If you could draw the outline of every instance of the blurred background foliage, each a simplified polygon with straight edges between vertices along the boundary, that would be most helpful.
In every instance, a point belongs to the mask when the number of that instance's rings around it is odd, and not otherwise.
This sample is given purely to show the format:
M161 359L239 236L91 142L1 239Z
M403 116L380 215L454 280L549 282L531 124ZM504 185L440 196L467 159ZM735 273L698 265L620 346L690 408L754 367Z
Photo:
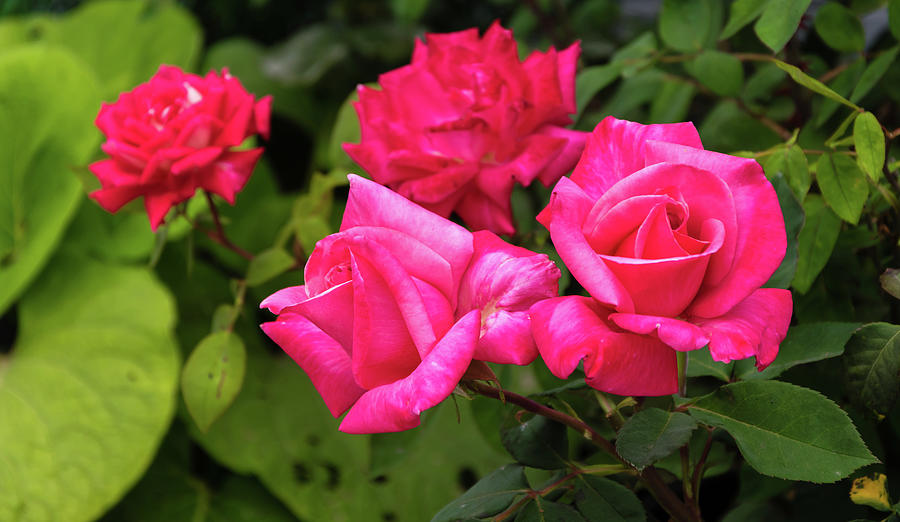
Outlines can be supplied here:
M897 129L900 69L896 62L900 9L895 1L785 2L783 17L796 16L800 28L768 34L754 25L768 2L700 0L334 0L308 3L280 0L133 1L5 0L0 4L0 100L17 109L0 124L0 156L21 167L2 179L9 189L0 204L0 258L0 520L216 521L425 521L496 467L510 461L496 428L509 411L482 401L450 400L424 415L423 427L408 433L367 436L342 435L307 379L257 328L271 317L256 305L276 289L302 283L302 275L283 263L259 264L252 279L243 260L177 222L154 238L138 205L110 217L83 195L97 186L85 166L99 155L100 134L89 125L101 103L149 78L161 62L198 72L227 67L252 93L274 95L272 134L263 160L235 206L221 208L230 238L252 252L275 250L301 260L319 239L337 229L346 194L346 172L358 170L339 145L359 138L351 98L357 84L376 82L378 74L408 63L415 36L487 26L495 19L514 31L522 53L580 40L583 50L578 82L576 128L590 131L606 114L646 123L694 120L707 148L758 157L778 189L789 230L789 255L772 286L793 286L796 321L900 322L897 300L887 298L876 276L896 263L900 226L882 189L892 179L894 149L889 147L886 178L839 158L831 169L851 170L866 190L846 188L843 207L825 186L811 187L811 173L822 156L845 158L846 104L810 91L770 60L753 58L773 52L841 97L870 111L886 129ZM734 442L722 434L713 445L701 507L708 520L836 520L872 516L873 510L848 502L846 484L817 486L764 477L726 451ZM203 338L232 324L246 354L245 376L234 401L205 433L195 425L179 393L180 368ZM848 396L840 358L787 370L783 379L819 390L846 407L889 476L896 475L900 417L892 400L875 409ZM537 190L513 195L525 243L544 249L547 238L532 221L549 193ZM526 393L560 386L538 360L532 367L497 370L507 388ZM691 386L699 393L740 374L740 367L697 360ZM602 418L584 395L568 390L556 399ZM570 436L569 453L578 459L594 458L579 437ZM666 519L642 490L648 520ZM201 221L210 219L203 206L190 204L186 212ZM547 480L551 474L530 469L532 484ZM678 475L678 461L659 465ZM845 338L822 359L841 353ZM564 274L569 293L580 291Z

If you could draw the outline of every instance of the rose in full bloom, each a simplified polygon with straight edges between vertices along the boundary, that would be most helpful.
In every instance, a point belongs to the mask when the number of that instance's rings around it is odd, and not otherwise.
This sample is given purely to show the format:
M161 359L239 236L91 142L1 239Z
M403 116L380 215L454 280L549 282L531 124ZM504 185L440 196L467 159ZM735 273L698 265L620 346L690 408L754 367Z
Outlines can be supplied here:
M789 290L761 288L780 264L786 251L785 226L776 193L755 161L704 150L693 124L643 125L608 117L600 123L589 138L583 155L570 178L561 178L539 219L547 228L563 262L592 297L563 297L537 303L532 309L534 335L543 358L554 375L567 377L583 358L587 383L598 389L624 395L664 395L677 391L676 351L696 350L708 345L713 360L725 362L754 356L759 370L772 363L788 328L793 307Z
M142 196L152 229L156 230L172 207L192 197L198 188L219 195L231 204L250 176L263 148L236 150L246 139L257 133L268 139L271 100L268 96L258 100L224 69L221 75L212 70L204 77L186 73L176 67L163 65L149 81L121 95L114 104L104 103L95 122L107 139L101 149L111 157L94 163L89 167L100 181L102 187L90 194L105 210L115 212L131 200Z
M439 403L452 392L474 359L502 363L528 364L537 356L527 309L535 302L556 295L559 271L546 256L509 245L488 231L472 233L369 180L350 175L350 196L339 232L317 242L304 270L305 285L281 289L260 304L278 316L275 321L263 324L261 328L305 370L335 418L349 409L339 428L348 433L373 433L405 430L418 426L420 412Z
M576 109L574 91L575 68L580 49L578 42L562 51L533 52L523 63L519 60L517 46L511 32L494 23L480 39L476 28L448 34L426 34L425 44L417 40L411 64L379 76L380 90L361 86L356 106L361 126L361 143L343 145L346 151L372 178L445 218L455 211L472 229L486 229L503 235L515 232L509 199L515 182L527 185L537 178L548 187L573 168L583 148L586 133L565 129Z

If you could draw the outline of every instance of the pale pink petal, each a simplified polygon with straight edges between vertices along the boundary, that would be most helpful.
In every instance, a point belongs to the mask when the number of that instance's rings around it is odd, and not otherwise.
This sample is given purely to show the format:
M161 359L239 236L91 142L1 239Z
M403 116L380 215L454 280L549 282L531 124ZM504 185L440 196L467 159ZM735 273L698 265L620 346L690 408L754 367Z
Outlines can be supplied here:
M350 357L339 344L303 317L295 314L286 314L275 321L262 324L261 328L274 341L307 373L316 389L320 394L332 415L337 417L349 408L365 391L355 381L352 374Z
M710 338L710 352L714 360L725 362L755 356L758 369L762 370L774 360L777 354L779 345L786 335L789 327L792 311L792 298L789 290L764 288L756 290L726 313L713 319L692 319Z
M709 339L700 327L685 321L668 317L664 317L633 314L614 313L609 316L610 320L622 329L638 334L652 335L667 345L679 351L688 351L701 348L709 344Z
M583 154L571 177L592 199L598 198L618 181L650 164L645 161L645 148L648 140L656 140L682 144L689 147L703 149L698 134L692 123L682 123L645 125L615 118L610 116L601 121L587 140Z
M689 311L693 315L704 317L715 317L724 313L767 281L780 264L785 254L786 240L783 217L774 189L765 177L762 169L756 161L667 143L649 143L646 149L648 162L663 161L684 164L713 173L724 181L730 189L734 203L736 219L735 232L728 231L729 236L734 236L735 244L731 262L721 268L712 266L706 283Z
M478 313L474 311L461 318L440 341L416 369L405 378L372 389L363 394L341 422L340 430L349 433L372 433L402 431L418 426L421 412L436 405L452 393L471 362L479 329Z

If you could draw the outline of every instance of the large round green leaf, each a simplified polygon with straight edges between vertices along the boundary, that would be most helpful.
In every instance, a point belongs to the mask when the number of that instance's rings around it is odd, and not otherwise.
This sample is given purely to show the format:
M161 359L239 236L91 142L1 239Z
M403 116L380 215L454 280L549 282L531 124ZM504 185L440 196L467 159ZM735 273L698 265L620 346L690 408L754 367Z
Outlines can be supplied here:
M0 158L4 158L0 166L0 314L17 298L48 259L79 203L82 190L72 169L87 162L98 141L99 133L94 130L92 122L99 99L96 82L93 75L67 51L35 46L22 46L0 53Z
M12 353L0 360L0 520L33 521L79 521L95 519L117 501L146 470L172 417L178 370L178 351L172 336L175 311L170 295L145 269L120 267L63 255L48 266L41 279L19 303L20 333Z

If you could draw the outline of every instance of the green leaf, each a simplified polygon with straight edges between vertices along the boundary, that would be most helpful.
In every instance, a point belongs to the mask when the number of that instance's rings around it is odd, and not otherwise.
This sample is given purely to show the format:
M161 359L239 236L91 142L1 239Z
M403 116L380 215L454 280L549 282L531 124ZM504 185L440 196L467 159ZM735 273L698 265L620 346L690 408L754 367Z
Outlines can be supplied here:
M241 392L225 413L203 434L192 428L192 435L211 457L237 473L254 475L298 517L304 520L365 520L391 513L398 520L425 520L467 489L460 481L460 476L481 477L510 459L486 445L474 426L467 401L459 401L462 423L458 422L453 402L447 402L428 411L422 426L411 432L416 443L408 446L408 455L376 470L369 467L374 464L369 437L338 432L339 420L334 419L302 370L286 356L272 357L253 335L258 326L241 322L236 327L251 329L240 334L247 346L247 369ZM442 469L445 473L435 474L434 469Z
M101 81L104 99L114 100L120 92L130 90L138 83L147 81L163 63L177 66L189 70L193 70L202 45L202 33L197 23L187 10L173 3L121 0L104 0L84 4L60 19L57 27L45 33L47 42L65 46L91 67ZM111 45L111 42L128 42L121 45Z
M719 40L724 40L730 37L759 16L770 2L770 0L736 0L731 5L729 18L724 28L719 36Z
M775 53L781 50L797 30L802 17L812 0L783 0L781 1L769 1L764 11L754 26L754 30L761 41Z
M335 27L322 22L303 27L289 38L268 51L263 60L263 70L266 75L287 86L310 86L315 84L333 67L347 58L350 50L341 32Z
M857 404L880 415L886 415L894 404L900 391L900 326L884 323L872 323L861 327L847 344L844 359L848 392L852 400Z
M649 122L656 123L672 123L684 120L690 107L691 100L692 100L696 90L693 84L683 81L668 81L663 83L656 96L652 99L650 110Z
M359 119L353 103L358 102L358 93L355 89L341 105L330 135L328 158L330 162L329 167L335 169L345 169L349 172L361 173L365 172L347 155L343 148L344 143L359 143L361 134Z
M900 270L891 268L887 268L878 279L883 290L895 298L900 299Z
M852 334L861 325L858 323L828 322L801 324L790 328L786 337L781 343L777 357L764 371L758 372L751 360L744 360L736 362L735 375L739 380L771 379L780 375L785 371L795 366L838 356L844 353L844 346Z
M857 163L860 169L868 175L870 179L876 182L883 176L882 169L885 159L885 136L878 121L872 113L864 112L855 119L853 133L854 144L857 154Z
M798 68L794 66L781 61L773 59L773 63L787 73L797 83L827 98L859 111L859 107L834 91L818 80L809 76ZM778 4L774 1L772 5Z
M896 39L900 40L900 0L888 0L888 14L890 31Z
M817 183L825 200L838 216L852 224L857 224L868 195L868 184L862 172L857 165L848 155L842 154L827 153L822 155L817 163L816 176Z
M806 220L798 238L798 256L797 271L791 286L800 293L806 293L827 262L836 243L841 226L841 220L824 203L823 199L819 195L810 194L803 203Z
M430 0L391 0L390 5L392 12L397 19L406 23L413 23L419 20L426 10Z
M755 71L746 82L743 88L742 99L746 102L751 102L759 100L767 100L773 97L775 91L783 82L786 76L786 72L770 62L757 62Z
M575 504L580 512L590 521L619 522L643 522L647 519L643 506L635 494L624 486L610 479L583 475L579 475L575 483Z
M142 208L140 212L129 212L124 209L115 214L110 214L97 204L91 202L80 207L66 234L67 242L78 249L95 257L112 261L138 261L146 259L155 247L157 235L149 228L147 215Z
M686 414L666 411L656 408L648 408L632 415L618 433L616 441L616 449L619 454L639 470L667 456L688 442L693 431L697 426L696 421Z
M814 23L815 30L826 44L833 49L846 52L861 51L865 44L865 37L862 24L857 16L848 8L836 2L828 2L817 11Z
M247 285L251 287L257 286L274 278L290 269L295 263L294 258L281 248L274 247L257 254L250 262L247 270L246 279Z
M799 202L804 200L811 184L808 162L805 153L797 144L780 149L766 159L764 165L766 177L772 181L781 174Z
M840 96L848 96L857 84L865 70L865 59L861 57L849 64L845 70L841 72L829 83L828 87ZM816 126L820 127L826 123L837 110L841 107L841 103L832 99L822 99L820 105L813 110L817 113L814 120ZM852 100L854 103L859 100Z
M501 432L501 439L504 446L510 454L519 462L530 467L553 470L563 468L568 457L568 440L565 426L557 422L538 415L533 415L530 419L522 421L517 408L508 409L508 415Z
M575 509L570 506L553 502L541 498L537 498L519 511L514 522L585 522L585 519Z
M855 103L861 100L878 82L884 75L895 60L900 50L900 46L895 46L878 55L866 68L860 77L851 94L849 100Z
M712 360L709 350L703 349L688 352L687 376L692 377L711 376L726 382L730 381L734 363L733 362L725 363Z
M83 67L75 56L63 50L34 46L21 46L8 51L0 51L0 157L4 158L0 173L0 315L4 312L33 279L50 256L82 198L80 185L71 168L87 162L98 142L99 135L91 123L96 113L99 96L94 76ZM60 85L66 85L65 96L60 95Z
M787 241L787 245L784 258L779 266L766 283L764 287L773 288L788 288L796 273L799 253L799 234L802 229L805 219L803 208L795 196L781 172L772 179L772 184L776 192L784 219ZM806 166L805 157L801 151L803 170Z
M581 115L588 104L595 96L596 94L616 80L620 75L624 67L623 62L612 62L607 64L595 66L587 67L580 71L576 77L576 98L577 114Z
M176 314L171 297L146 269L114 266L69 256L55 258L19 305L20 334L10 355L0 361L0 477L0 520L92 521L109 508L139 479L148 466L174 414L179 352L171 336Z
M708 0L663 0L659 20L659 31L662 41L669 47L677 51L686 52L696 51L701 49L708 36L712 13L712 9Z
M741 453L750 465L760 473L781 478L822 483L840 480L858 468L877 461L868 450L846 413L833 402L816 391L779 381L746 381L726 385L690 405L689 413L700 422L726 430L735 440Z
M743 68L740 60L730 54L714 50L706 50L694 59L691 70L692 75L716 94L722 96L736 96L740 91L744 82Z
M465 518L475 518L493 516L509 506L514 498L526 492L529 486L526 480L523 466L516 464L508 464L496 470L479 481L461 496L441 509L431 520L431 522L449 522Z
M227 409L240 391L245 371L246 361L246 353L241 338L229 330L222 330L209 335L198 344L186 362L181 375L181 387L184 400L189 412L201 430L205 432Z

